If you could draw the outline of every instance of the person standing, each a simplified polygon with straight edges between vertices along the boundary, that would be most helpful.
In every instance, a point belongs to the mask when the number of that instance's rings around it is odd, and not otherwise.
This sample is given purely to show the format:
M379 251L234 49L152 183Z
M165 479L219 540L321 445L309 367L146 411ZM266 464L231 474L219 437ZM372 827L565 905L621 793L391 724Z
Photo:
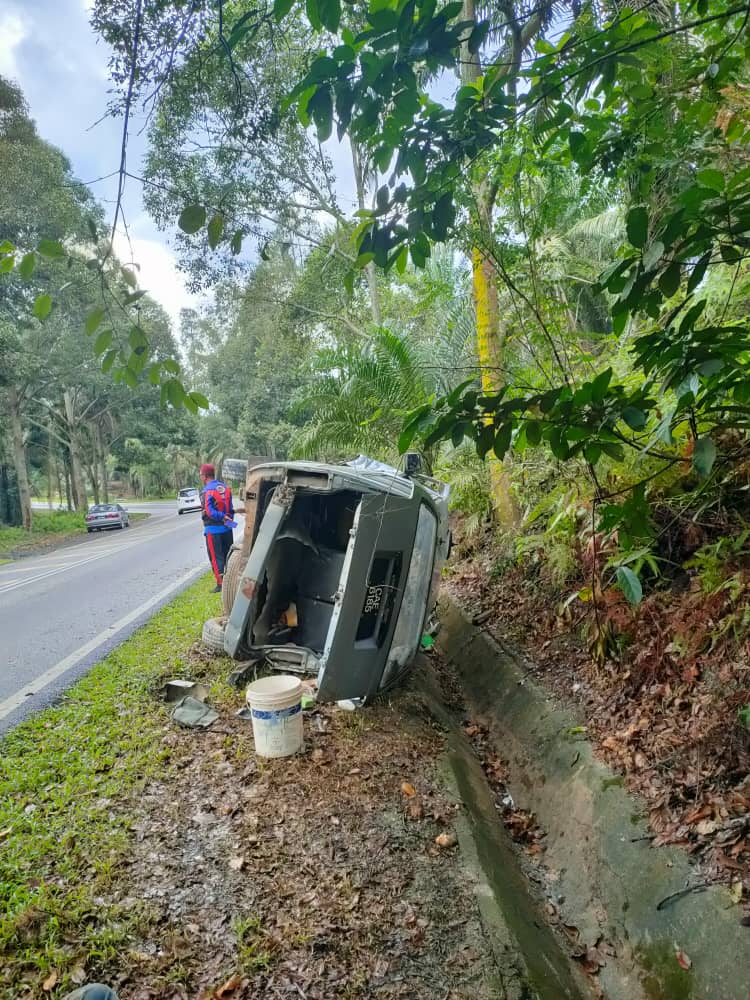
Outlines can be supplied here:
M201 465L200 476L204 485L201 491L201 507L206 545L210 563L216 579L216 585L213 592L219 593L222 588L222 581L227 558L234 539L233 530L236 525L233 520L234 510L231 489L225 484L216 478L215 467L209 463Z

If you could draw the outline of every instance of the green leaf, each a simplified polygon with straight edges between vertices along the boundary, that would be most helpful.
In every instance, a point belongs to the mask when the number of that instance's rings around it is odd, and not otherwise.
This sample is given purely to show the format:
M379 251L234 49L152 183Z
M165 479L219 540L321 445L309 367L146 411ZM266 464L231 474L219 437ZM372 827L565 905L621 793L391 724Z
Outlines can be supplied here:
M591 397L594 402L599 402L604 399L612 379L613 371L611 367L598 374L591 384Z
M645 207L641 206L636 206L628 212L626 220L626 231L629 242L635 247L640 249L645 246L648 233L648 215Z
M241 252L243 239L243 234L241 230L237 230L232 236L230 245L231 253L236 256Z
M306 0L306 13L312 27L315 31L320 31L322 26L322 22L320 18L318 0Z
M223 234L224 226L224 218L220 213L216 213L209 222L207 229L209 246L212 250L216 248L220 242Z
M541 444L542 428L540 422L533 420L528 420L525 425L526 437L529 444L535 446Z
M687 284L687 290L689 294L698 287L704 276L711 259L711 251L707 251L698 261L694 267Z
M105 316L105 310L102 308L95 309L87 316L84 328L86 335L91 335L95 332L102 322Z
M333 103L329 84L325 84L318 87L308 102L307 111L316 126L318 140L323 143L329 138L332 132L333 120Z
M180 370L179 364L173 359L169 358L164 361L163 365L166 371L172 374L178 374Z
M642 599L642 587L640 581L635 573L629 567L621 566L616 569L616 579L621 590L629 603L634 606L638 605Z
M659 287L665 297L670 298L678 291L681 279L681 266L679 261L673 261L662 274L659 279Z
M704 478L709 476L715 461L717 454L716 446L710 438L705 437L697 440L693 451L692 462L694 468L698 474Z
M648 249L644 252L642 261L644 270L649 273L656 265L664 254L665 247L662 242L657 240L650 245Z
M717 169L707 168L697 172L697 179L701 185L717 192L722 192L725 187L725 177L723 173Z
M182 406L186 395L182 385L177 379L171 379L166 383L167 387L168 400L174 408L178 408Z
M142 298L147 292L143 289L139 289L141 290L136 290L126 295L124 299L124 304L128 305L132 304Z
M32 276L35 268L36 256L34 252L29 252L23 256L20 262L18 270L22 278L29 280Z
M196 404L196 406L202 409L209 409L209 403L207 398L201 392L193 391L189 394L189 398Z
M150 367L148 377L151 384L155 386L159 384L160 380L160 367L157 362Z
M33 305L33 315L41 321L45 320L50 314L52 307L52 300L49 294L43 293L36 298Z
M453 197L451 192L447 192L436 201L432 214L432 222L436 240L441 241L446 239L448 232L454 221L455 217L455 210L453 202Z
M187 234L191 235L196 233L202 228L205 223L207 214L205 207L198 204L192 204L185 207L180 214L178 221L178 225L181 230Z
M108 329L99 333L94 344L94 352L97 357L107 351L111 344L113 339L113 331Z
M732 264L737 263L742 257L742 255L736 247L726 244L721 244L719 249L721 254L722 259L725 263Z
M0 244L0 253L4 254L13 253L15 249L14 244L7 240L3 240Z
M337 32L341 17L341 4L340 0L317 0L317 4L320 20L323 26L332 32Z
M15 256L7 256L0 259L0 274L8 273L13 270L13 268L15 265Z
M117 356L117 351L114 349L110 349L106 354L102 360L101 367L102 371L106 373L110 371L114 363Z
M135 273L130 269L122 267L121 272L122 277L126 284L131 288L135 289L137 284L137 279Z
M621 416L624 422L634 431L640 431L646 426L646 417L643 411L635 407L628 406L623 409Z
M61 258L65 256L65 250L61 242L55 240L43 239L38 244L38 251L42 256L55 259Z
M589 145L585 133L578 131L571 131L568 136L569 147L573 160L578 163L583 163L588 159L589 153Z
M512 424L509 422L500 427L494 439L493 450L497 458L502 460L509 449L512 435Z
M273 14L277 21L281 21L289 12L292 8L294 4L294 0L274 0L273 9Z

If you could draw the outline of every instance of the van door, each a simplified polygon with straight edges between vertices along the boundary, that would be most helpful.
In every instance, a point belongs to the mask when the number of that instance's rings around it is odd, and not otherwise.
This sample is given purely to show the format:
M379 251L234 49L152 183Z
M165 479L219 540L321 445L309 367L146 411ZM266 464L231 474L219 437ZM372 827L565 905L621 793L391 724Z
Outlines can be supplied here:
M322 666L318 678L318 696L322 702L347 699L367 699L377 692L385 666L401 604L405 577L410 564L419 506L416 499L378 493L364 495L355 516L334 612L327 636Z
M245 641L248 625L254 623L259 595L267 561L288 514L295 494L282 485L275 489L274 494L264 514L252 549L240 578L238 589L224 633L224 648L229 655L237 659L242 657L248 645Z

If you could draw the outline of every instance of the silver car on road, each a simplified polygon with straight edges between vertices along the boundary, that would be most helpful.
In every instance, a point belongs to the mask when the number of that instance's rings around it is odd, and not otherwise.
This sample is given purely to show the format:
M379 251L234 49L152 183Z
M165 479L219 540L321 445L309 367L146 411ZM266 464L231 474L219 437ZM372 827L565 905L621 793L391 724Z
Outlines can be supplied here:
M93 531L114 528L122 529L129 526L129 516L127 510L119 504L95 504L90 506L85 518L86 527L88 534Z

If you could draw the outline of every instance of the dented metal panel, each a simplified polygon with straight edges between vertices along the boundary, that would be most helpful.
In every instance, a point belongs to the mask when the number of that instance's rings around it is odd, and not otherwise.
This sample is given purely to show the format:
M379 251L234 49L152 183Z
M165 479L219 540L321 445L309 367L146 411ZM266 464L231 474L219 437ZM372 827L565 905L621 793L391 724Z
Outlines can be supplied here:
M361 458L348 467L314 463L268 463L248 471L245 496L248 515L242 557L246 561L225 633L225 648L234 658L259 654L277 669L317 673L320 700L371 699L381 688L395 682L414 656L447 548L447 486L408 479L389 467Z

